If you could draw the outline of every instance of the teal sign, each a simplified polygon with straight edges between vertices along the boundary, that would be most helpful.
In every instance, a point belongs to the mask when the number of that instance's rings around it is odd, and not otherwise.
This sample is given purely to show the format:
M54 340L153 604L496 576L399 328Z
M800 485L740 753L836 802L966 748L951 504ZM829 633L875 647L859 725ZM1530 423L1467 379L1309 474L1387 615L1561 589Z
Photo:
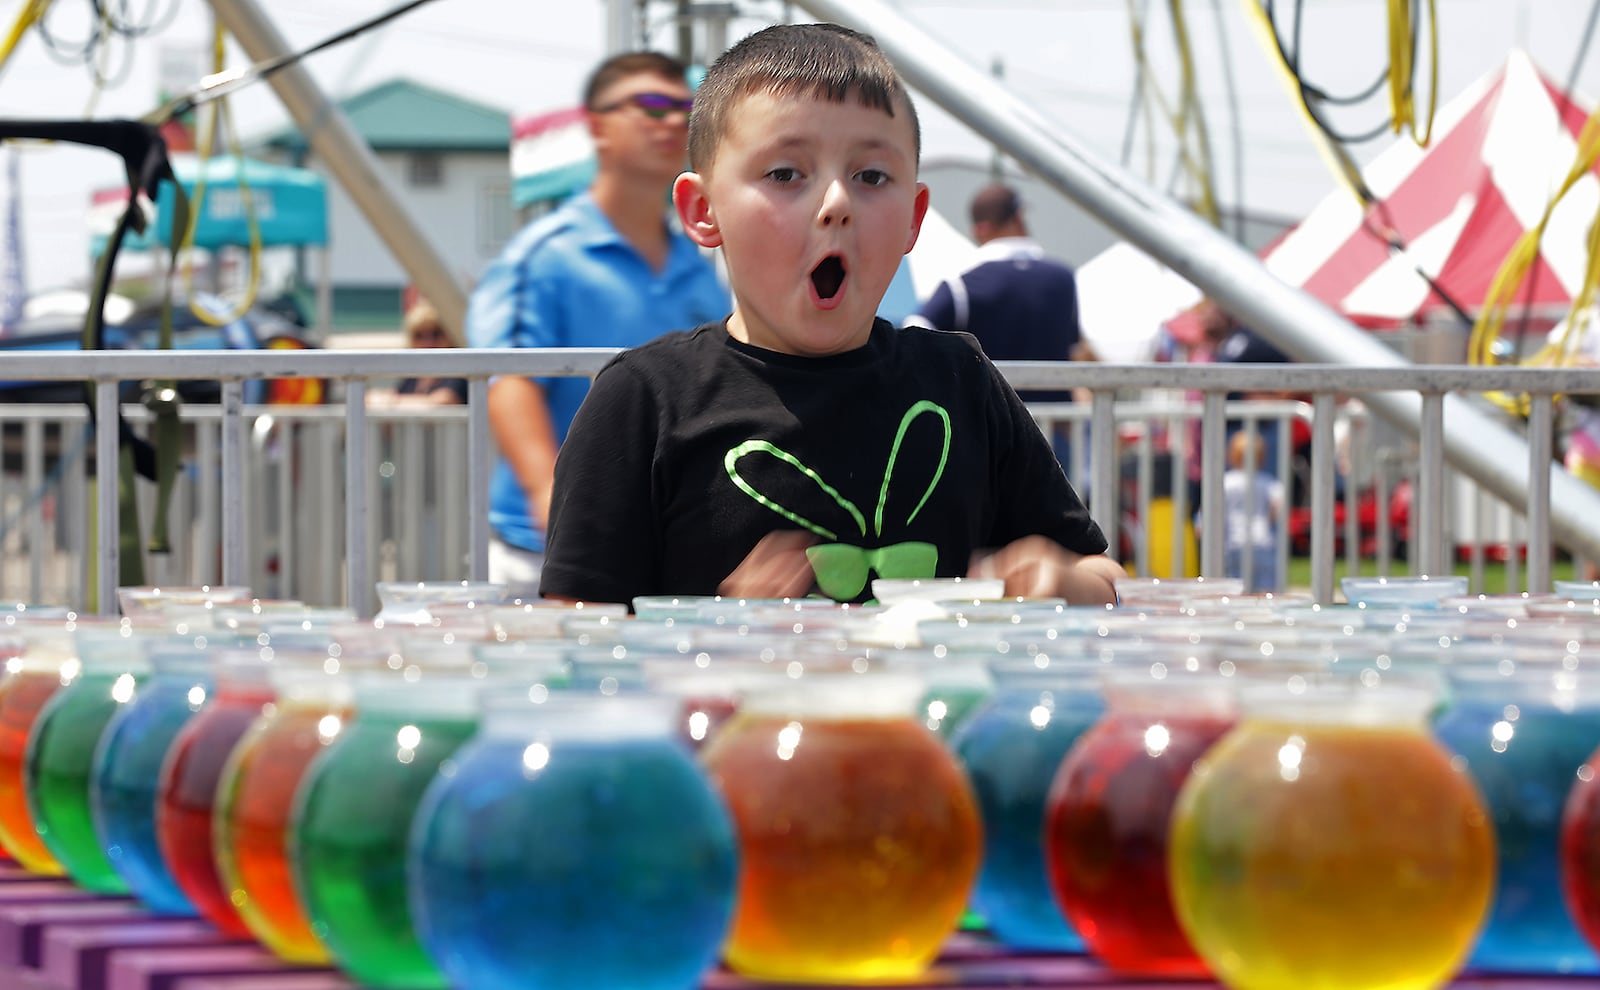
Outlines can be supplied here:
M194 242L196 247L247 246L250 240L246 195L252 202L263 246L303 245L322 246L328 241L326 180L317 172L233 156L220 156L205 162L205 190ZM143 235L130 233L123 245L126 250L146 250L170 244L169 223L175 192L170 182L161 184L154 217ZM200 173L199 160L189 155L173 159L174 170L194 208ZM104 250L110 233L102 230L94 233L92 249L97 254ZM241 168L248 192L240 187Z

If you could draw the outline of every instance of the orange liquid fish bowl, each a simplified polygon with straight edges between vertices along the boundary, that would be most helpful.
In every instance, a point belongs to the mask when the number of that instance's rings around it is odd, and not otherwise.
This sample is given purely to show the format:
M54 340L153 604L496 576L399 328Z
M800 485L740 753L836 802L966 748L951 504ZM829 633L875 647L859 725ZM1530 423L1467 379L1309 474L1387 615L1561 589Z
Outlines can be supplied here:
M919 679L892 674L809 673L788 683L751 689L737 713L703 751L703 760L734 816L740 845L740 877L733 924L724 952L729 966L746 976L792 982L847 982L912 978L926 969L959 923L976 876L981 850L979 814L971 787L950 752L915 717L924 688Z

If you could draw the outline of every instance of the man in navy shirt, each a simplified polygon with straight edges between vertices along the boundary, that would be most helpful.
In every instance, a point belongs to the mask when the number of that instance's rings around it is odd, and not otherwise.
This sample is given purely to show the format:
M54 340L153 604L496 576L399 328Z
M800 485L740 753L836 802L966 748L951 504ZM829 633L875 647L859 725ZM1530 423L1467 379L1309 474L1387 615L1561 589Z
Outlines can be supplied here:
M927 301L905 322L937 329L965 331L975 335L990 360L1094 360L1094 356L1081 334L1075 278L1071 268L1046 256L1041 246L1029 236L1017 191L1001 182L980 189L971 202L972 233L979 246L975 264L961 275L940 284ZM1073 391L1065 389L1019 391L1019 395L1027 402L1072 402ZM1069 467L1067 425L1059 424L1053 438L1058 458Z

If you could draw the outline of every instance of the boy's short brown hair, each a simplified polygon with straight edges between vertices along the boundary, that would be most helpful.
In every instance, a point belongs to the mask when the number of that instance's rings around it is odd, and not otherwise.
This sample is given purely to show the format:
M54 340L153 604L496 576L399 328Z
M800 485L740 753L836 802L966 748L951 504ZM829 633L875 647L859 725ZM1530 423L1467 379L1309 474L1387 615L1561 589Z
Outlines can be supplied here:
M841 103L853 95L861 104L894 116L900 106L911 120L916 156L920 160L920 124L910 98L892 64L871 36L829 23L775 25L748 36L723 53L710 68L695 95L689 130L690 165L696 172L708 171L728 127L729 115L742 98L762 90L785 96L809 95Z
M638 51L619 54L605 60L592 71L586 82L583 95L585 109L595 112L600 95L619 80L636 75L651 74L665 78L686 80L686 67L681 61L667 54L651 51Z

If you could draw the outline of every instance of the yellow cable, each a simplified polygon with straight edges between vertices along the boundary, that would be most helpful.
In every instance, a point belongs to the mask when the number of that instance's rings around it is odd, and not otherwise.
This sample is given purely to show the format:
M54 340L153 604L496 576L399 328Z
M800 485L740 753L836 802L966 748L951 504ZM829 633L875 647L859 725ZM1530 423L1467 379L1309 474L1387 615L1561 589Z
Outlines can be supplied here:
M1391 108L1391 125L1395 134L1408 127L1415 143L1425 148L1429 143L1437 106L1438 40L1436 0L1428 0L1430 51L1430 85L1427 118L1419 134L1415 103L1415 81L1416 67L1413 61L1414 40L1420 26L1412 23L1409 0L1388 0L1389 36L1389 88Z
M0 47L0 68L6 64L28 29L34 26L46 13L53 0L28 0Z
M1596 108L1586 122L1580 134L1576 159L1563 183L1547 205L1538 223L1519 238L1493 280L1469 340L1468 355L1470 364L1491 364L1493 343L1499 338L1511 304L1537 260L1544 232L1557 206L1565 196L1600 160L1600 108ZM1584 283L1574 298L1572 313L1575 317L1594 300L1600 277L1600 233L1592 226L1588 236L1590 255ZM1569 317L1568 332L1581 321Z
M1220 226L1221 218L1209 165L1209 146L1205 139L1203 118L1190 112L1197 107L1193 57L1184 26L1181 0L1169 0L1182 69L1182 80L1178 107L1175 111L1156 85L1145 49L1143 24L1133 4L1133 0L1129 0L1130 31L1136 65L1145 82L1145 111L1153 105L1173 130L1182 167L1198 188L1197 211L1213 224ZM1192 129L1201 144L1198 154L1191 144ZM1154 165L1152 160L1150 167L1152 182Z
M1175 40L1179 52L1182 86L1180 101L1179 140L1186 143L1190 131L1189 124L1193 121L1195 138L1199 146L1197 162L1192 162L1187 155L1185 160L1190 163L1188 170L1199 189L1199 211L1215 226L1221 227L1221 213L1216 198L1211 167L1209 143L1204 117L1200 110L1195 81L1194 61L1181 0L1169 0Z
M259 292L262 240L254 197L248 183L242 147L234 128L227 97L223 97L202 108L211 111L204 119L197 146L197 174L188 227L182 245L184 252L183 283L191 312L204 323L213 326L224 326L243 317L254 303ZM239 189L249 232L249 280L245 294L239 305L226 315L218 317L200 307L193 286L193 244L203 211L207 185L207 167L219 120L226 135L228 147L237 164L236 183ZM213 72L223 72L225 59L225 35L220 25L213 38ZM217 255L213 251L212 264L217 265Z

